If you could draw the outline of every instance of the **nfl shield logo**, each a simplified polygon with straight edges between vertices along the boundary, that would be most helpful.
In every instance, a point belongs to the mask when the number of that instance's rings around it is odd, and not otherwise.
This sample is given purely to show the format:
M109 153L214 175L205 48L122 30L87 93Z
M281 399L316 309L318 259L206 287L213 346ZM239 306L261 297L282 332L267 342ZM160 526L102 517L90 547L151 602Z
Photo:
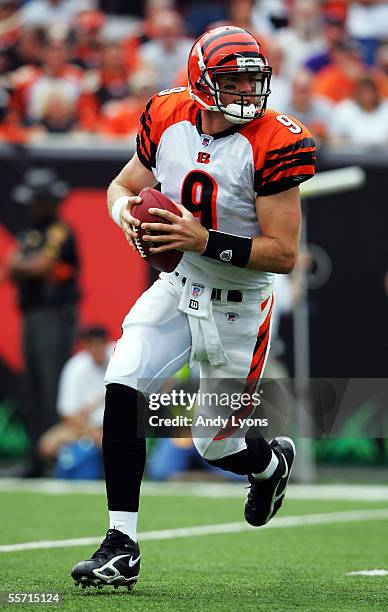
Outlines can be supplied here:
M238 313L237 313L230 312L226 313L226 318L228 322L234 322L238 319L239 315Z
M203 293L204 289L204 285L197 283L192 283L192 296L196 298L198 298Z
M208 147L211 143L213 139L214 138L208 135L202 135L201 139L201 143L203 147Z

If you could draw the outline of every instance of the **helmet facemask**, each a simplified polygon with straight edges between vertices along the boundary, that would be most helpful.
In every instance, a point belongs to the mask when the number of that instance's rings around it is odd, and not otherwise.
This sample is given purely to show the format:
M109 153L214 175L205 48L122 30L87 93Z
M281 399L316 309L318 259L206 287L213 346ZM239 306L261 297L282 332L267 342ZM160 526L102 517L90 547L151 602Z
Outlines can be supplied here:
M270 74L267 76L260 72L254 73L250 72L248 77L253 77L254 81L251 92L247 93L235 93L218 85L217 77L213 78L216 84L214 96L218 110L223 113L224 117L233 124L243 124L261 116L265 110L268 96L270 92L269 85ZM233 96L236 100L226 105L222 104L221 97L222 94ZM233 74L242 74L238 72Z

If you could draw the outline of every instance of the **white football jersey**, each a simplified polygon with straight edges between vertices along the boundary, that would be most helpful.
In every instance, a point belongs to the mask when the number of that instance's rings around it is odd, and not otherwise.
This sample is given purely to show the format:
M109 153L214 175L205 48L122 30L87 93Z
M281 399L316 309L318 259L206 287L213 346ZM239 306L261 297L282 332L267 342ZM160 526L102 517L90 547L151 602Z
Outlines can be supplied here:
M255 201L258 195L269 195L289 189L313 176L315 163L315 146L310 134L298 121L268 109L262 117L244 125L233 125L228 129L215 135L204 134L201 129L201 113L185 88L177 88L152 97L141 118L137 142L137 153L142 163L153 172L161 187L161 191L171 199L182 204L193 213L206 228L247 237L260 236L260 224L256 214ZM186 251L176 271L191 279L218 288L257 288L273 283L273 273L241 268L191 252Z

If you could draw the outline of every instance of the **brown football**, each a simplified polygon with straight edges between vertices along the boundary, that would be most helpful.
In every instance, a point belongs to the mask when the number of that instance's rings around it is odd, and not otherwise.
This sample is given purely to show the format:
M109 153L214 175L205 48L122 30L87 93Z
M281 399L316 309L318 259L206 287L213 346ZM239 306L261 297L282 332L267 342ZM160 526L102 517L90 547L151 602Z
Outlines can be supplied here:
M141 204L134 204L131 209L132 216L138 219L142 223L164 223L169 224L168 221L158 216L149 213L149 208L160 208L171 212L180 216L180 212L169 198L160 192L152 188L146 187L138 194L142 199ZM152 242L147 242L143 240L143 236L147 233L153 235L148 230L144 230L139 225L137 228L137 237L135 243L138 252L144 260L146 260L151 266L159 271L172 272L177 266L183 256L183 252L172 249L163 253L153 254L149 254L149 247L152 246ZM162 243L154 243L158 246Z

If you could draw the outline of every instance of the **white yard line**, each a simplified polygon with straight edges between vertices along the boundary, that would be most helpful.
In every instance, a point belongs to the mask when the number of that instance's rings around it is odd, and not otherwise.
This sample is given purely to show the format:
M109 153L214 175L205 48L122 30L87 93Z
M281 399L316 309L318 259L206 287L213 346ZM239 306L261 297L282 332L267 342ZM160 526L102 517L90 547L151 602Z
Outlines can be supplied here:
M345 575L350 576L358 575L367 576L388 576L388 570L378 569L375 569L371 570L364 570L349 572Z
M388 486L384 485L364 485L342 484L322 485L318 484L308 485L290 484L287 490L287 499L316 500L335 500L350 501L371 502L388 501ZM159 483L147 482L142 485L142 495L159 496L188 496L212 498L240 498L244 496L243 488L244 482L239 483Z
M259 530L294 527L300 527L308 525L317 525L388 519L388 508L386 509L362 510L291 516L277 518ZM150 541L218 534L236 533L255 530L259 533L257 529L244 522L194 526L143 532L139 534L139 541ZM5 545L0 545L0 553L42 549L96 545L101 542L102 536L97 537L81 538L61 540L51 540Z
M388 501L388 486L382 485L356 485L352 484L306 485L290 484L287 494L287 499L335 500L369 502ZM180 482L165 482L161 483L145 482L142 486L142 495L149 496L189 496L211 498L244 498L244 481L240 483L219 483L197 482L190 483ZM57 495L62 495L78 493L87 494L104 494L106 489L102 481L65 481L50 479L40 479L36 481L29 481L18 479L0 478L0 491L6 492L19 491L26 491Z

